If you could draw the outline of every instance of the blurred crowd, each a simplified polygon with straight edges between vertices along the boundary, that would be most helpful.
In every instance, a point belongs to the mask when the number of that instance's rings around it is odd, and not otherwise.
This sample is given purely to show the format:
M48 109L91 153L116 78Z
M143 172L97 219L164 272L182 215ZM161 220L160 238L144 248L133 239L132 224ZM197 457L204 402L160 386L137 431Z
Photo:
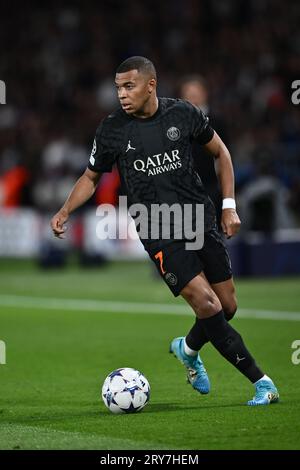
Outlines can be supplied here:
M55 212L65 199L74 182L86 167L98 122L117 105L113 80L116 67L130 55L144 55L154 62L158 72L159 96L179 97L184 95L182 80L187 75L201 75L205 89L205 99L202 104L204 110L222 125L217 128L230 150L234 161L237 189L241 210L247 211L251 205L259 215L255 223L266 223L265 215L281 207L277 226L296 226L300 224L300 107L291 103L291 83L300 77L300 8L297 0L292 0L287 3L280 0L163 0L154 0L150 3L142 0L112 0L66 4L46 1L31 7L15 8L13 2L1 8L1 20L0 38L2 49L0 60L0 79L6 82L7 105L0 105L0 207L32 206L43 212ZM114 171L104 177L91 204L105 202L116 203L119 187L118 173ZM257 200L257 194L264 197Z

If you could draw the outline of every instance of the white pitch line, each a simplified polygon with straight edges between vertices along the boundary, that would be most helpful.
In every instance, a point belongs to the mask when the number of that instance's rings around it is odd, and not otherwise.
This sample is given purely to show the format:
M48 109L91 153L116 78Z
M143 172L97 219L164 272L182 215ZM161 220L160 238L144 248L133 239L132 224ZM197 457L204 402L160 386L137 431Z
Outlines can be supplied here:
M81 311L94 311L115 313L152 314L187 315L191 315L191 311L190 307L183 305L179 305L155 303L128 302L126 301L108 301L81 299L73 299L38 297L22 296L4 295L0 295L0 306L5 307L9 307L60 310ZM245 309L239 308L237 314L237 318L251 318L269 320L300 321L300 312L275 311L269 310Z

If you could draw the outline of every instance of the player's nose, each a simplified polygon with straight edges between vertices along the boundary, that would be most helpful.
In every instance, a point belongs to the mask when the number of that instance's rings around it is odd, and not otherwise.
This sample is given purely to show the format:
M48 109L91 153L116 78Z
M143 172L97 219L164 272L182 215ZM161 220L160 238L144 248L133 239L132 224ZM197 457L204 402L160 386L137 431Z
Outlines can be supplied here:
M127 94L126 96L126 92L125 88L120 88L118 91L118 95L120 100L124 99L125 97L126 99Z

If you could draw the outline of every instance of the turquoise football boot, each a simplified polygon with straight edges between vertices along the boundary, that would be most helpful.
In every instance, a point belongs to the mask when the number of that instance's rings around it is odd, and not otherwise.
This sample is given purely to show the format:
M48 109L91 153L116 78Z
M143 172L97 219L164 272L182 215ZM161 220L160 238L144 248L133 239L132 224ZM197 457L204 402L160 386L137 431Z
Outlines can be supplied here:
M263 405L267 405L273 403L278 402L279 398L279 394L277 389L272 381L268 380L260 379L255 385L255 395L252 400L249 400L247 404L250 406Z
M187 371L187 381L191 384L193 388L202 394L208 394L210 390L210 382L205 368L198 353L196 356L191 356L187 355L184 351L184 337L178 337L173 340L170 346L169 352L174 354L175 357L186 367Z

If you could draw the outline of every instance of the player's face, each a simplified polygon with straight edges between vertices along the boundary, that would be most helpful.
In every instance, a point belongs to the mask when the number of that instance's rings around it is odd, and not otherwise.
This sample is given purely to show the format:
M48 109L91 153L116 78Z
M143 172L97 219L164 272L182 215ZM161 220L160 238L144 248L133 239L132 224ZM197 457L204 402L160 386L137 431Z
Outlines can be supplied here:
M183 84L181 92L181 97L185 100L186 100L195 105L200 107L206 104L207 103L208 97L207 91L204 86L203 86L199 83L196 81L190 81Z
M119 100L124 111L128 114L133 114L137 113L143 109L145 105L148 101L151 95L151 92L155 84L155 80L148 77L140 73L136 70L137 69L122 73L117 73L115 78L115 82L118 94Z

